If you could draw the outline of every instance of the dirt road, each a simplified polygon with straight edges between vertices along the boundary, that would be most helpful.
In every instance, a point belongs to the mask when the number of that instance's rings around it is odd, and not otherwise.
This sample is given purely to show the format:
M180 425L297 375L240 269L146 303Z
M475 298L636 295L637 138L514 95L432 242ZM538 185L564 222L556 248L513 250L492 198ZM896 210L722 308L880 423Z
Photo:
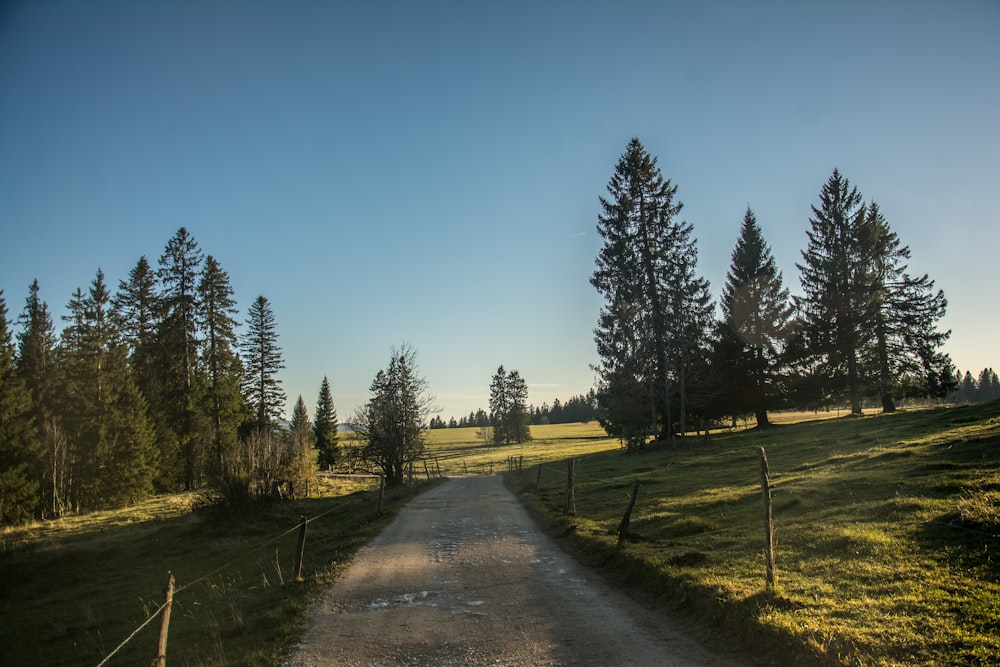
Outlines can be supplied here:
M692 641L682 628L609 587L558 550L538 528L498 477L455 478L412 500L387 529L361 551L342 577L317 600L301 644L285 664L289 667L404 665L739 665L738 656L725 650L725 639L713 650Z

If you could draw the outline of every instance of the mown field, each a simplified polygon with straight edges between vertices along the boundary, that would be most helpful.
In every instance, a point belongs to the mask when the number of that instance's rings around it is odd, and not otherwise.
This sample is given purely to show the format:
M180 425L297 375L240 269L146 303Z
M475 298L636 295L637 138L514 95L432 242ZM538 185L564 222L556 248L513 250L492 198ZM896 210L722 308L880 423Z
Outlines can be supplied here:
M777 415L777 428L714 433L711 442L691 441L679 448L627 455L595 424L532 427L533 442L507 447L484 447L475 428L429 431L428 470L432 475L506 473L512 457L524 470L508 474L508 482L563 545L614 578L698 622L740 636L754 653L777 664L988 665L1000 661L1000 405L996 404L836 419L836 413ZM274 665L297 634L311 595L333 581L346 560L388 522L413 491L388 493L383 515L375 516L376 494L370 481L325 481L319 497L280 504L254 512L231 513L200 507L196 495L164 497L125 509L0 531L0 662L4 665L96 665L157 609L168 570L174 573L178 588L170 629L169 663L175 665ZM765 446L771 467L777 538L778 588L764 592L762 508L758 449ZM158 621L139 632L107 665L148 664L154 655ZM642 481L626 545L616 548L616 528L635 477ZM303 583L291 582L299 516L309 516ZM568 457L576 460L576 517L562 517ZM414 469L420 485L432 484L421 461Z

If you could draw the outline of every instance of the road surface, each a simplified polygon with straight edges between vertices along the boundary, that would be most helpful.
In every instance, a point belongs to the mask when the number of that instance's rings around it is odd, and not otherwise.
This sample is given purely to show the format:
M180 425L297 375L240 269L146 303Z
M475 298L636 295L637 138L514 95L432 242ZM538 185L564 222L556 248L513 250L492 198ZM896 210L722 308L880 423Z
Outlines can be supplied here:
M339 580L315 601L307 629L285 667L413 665L517 665L569 665L732 666L745 664L721 636L717 647L707 647L692 639L681 625L607 586L563 553L539 529L499 477L454 478L412 500L378 537L361 550Z

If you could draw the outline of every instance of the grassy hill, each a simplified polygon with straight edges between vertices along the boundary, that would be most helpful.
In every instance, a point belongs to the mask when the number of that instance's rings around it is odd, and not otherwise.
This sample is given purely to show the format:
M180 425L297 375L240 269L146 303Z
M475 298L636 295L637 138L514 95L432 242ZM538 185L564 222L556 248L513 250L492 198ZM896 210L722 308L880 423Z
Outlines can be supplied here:
M713 441L634 456L609 451L576 461L576 517L562 517L567 472L563 463L544 465L538 493L536 470L525 471L514 484L537 515L590 559L626 583L658 595L694 619L707 623L725 623L760 653L780 664L988 665L1000 663L1000 402L987 405L925 410L782 425L770 430L715 435ZM759 476L759 446L765 446L770 465L776 527L778 586L775 592L764 592L763 505ZM626 546L616 549L616 532L634 477L642 481Z
M505 472L512 456L524 467L507 478L540 520L580 554L622 582L648 592L711 628L720 623L777 664L987 665L1000 660L1000 405L995 404L820 421L812 415L778 416L784 423L771 430L714 434L712 441L638 455L625 454L596 424L532 427L533 442L509 447L484 447L473 429L446 429L429 432L428 472L450 474ZM198 507L195 495L164 497L130 508L0 531L0 662L5 665L96 665L158 607L168 569L179 585L170 631L170 665L273 665L296 634L310 596L334 579L345 560L382 527L410 495L402 490L388 495L385 513L377 517L371 482L329 482L320 496L236 515ZM774 488L778 589L764 592L762 507L758 473L759 446L766 447ZM154 654L157 622L138 633L108 665L148 664ZM291 582L298 516L310 516L303 583ZM642 481L627 544L618 550L615 532L635 477ZM576 459L576 517L562 517L568 457Z

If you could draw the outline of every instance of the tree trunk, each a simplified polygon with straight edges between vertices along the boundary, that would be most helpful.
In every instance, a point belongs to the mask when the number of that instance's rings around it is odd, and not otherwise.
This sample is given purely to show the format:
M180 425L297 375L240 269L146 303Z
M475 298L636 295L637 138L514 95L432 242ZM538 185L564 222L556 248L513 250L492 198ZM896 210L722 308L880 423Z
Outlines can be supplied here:
M767 411L763 409L757 409L755 412L755 418L757 423L757 427L762 429L767 428L771 426L768 416Z
M896 407L894 403L894 400L890 394L884 391L881 396L881 401L882 405L883 413L892 413L896 411Z

